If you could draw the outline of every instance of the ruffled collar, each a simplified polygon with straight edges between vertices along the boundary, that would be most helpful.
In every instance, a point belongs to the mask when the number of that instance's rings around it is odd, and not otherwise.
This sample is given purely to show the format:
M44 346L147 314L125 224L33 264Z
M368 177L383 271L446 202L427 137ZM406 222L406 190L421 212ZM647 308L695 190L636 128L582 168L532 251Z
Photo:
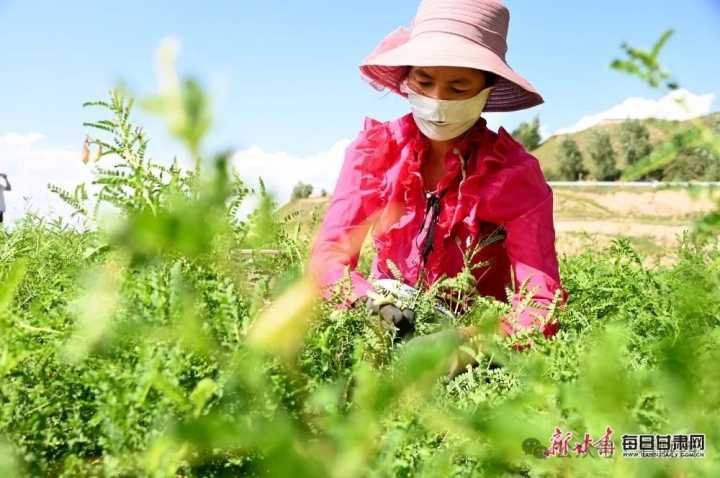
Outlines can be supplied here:
M482 142L487 130L487 121L482 115L470 129L455 139L451 147L459 150L463 157L467 158L468 153L471 147ZM402 117L402 123L408 130L407 132L415 152L419 152L430 147L430 139L423 134L417 126L411 112Z
M481 233L478 209L491 191L487 187L491 182L501 180L500 176L520 160L522 148L502 126L496 133L487 128L487 121L481 116L475 124L452 144L450 154L445 155L445 173L437 187L437 191L449 186L448 194L444 196L437 226L439 230L435 238L437 247L456 234L458 225L465 224L467 233L461 235L467 239L466 247L478 240ZM391 241L390 237L403 231L425 208L425 199L421 190L422 176L420 171L423 159L431 146L430 140L424 136L415 123L411 112L390 122L382 123L376 120L366 119L366 129L370 128L377 148L368 148L388 162L383 169L378 163L378 170L388 170L391 158L399 158L398 180L386 194L400 205L400 214L388 216L381 228L381 241ZM429 258L430 270L436 270L446 259L447 247L438 247ZM390 253L388 248L379 247L378 252L379 261L383 264ZM452 148L457 148L458 154L452 154Z
M488 141L490 132L487 127L487 122L485 118L479 117L476 123L467 131L453 141L450 149L457 154L448 154L445 158L445 173L437 185L437 189L442 190L452 184L458 176L462 175L461 181L468 175L471 160L480 145ZM400 126L407 141L412 154L407 157L409 173L419 173L423 162L430 150L431 141L418 129L411 112L400 118Z

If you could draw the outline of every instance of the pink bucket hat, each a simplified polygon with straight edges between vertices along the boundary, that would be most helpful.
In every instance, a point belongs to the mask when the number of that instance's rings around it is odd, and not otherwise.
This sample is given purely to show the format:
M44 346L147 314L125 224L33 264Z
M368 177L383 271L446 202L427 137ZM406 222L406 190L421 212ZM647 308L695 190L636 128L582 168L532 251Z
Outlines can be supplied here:
M509 24L509 11L500 0L422 0L410 28L400 27L388 34L364 60L360 65L361 76L379 91L387 88L403 96L408 97L399 87L406 77L410 66L456 66L474 68L498 74L497 82L489 95L484 111L490 112L513 111L532 107L543 103L543 98L529 82L514 71L505 60L507 45L506 41Z

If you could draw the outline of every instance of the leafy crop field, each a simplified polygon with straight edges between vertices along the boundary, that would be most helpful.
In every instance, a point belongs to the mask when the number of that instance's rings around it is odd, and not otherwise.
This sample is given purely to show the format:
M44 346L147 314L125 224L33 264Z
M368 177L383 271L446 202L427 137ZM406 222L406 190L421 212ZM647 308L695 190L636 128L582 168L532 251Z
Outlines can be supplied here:
M304 271L309 241L277 213L274 199L261 188L261 204L247 220L236 220L237 210L250 191L228 168L228 153L206 154L202 143L210 122L206 97L194 80L185 78L172 90L142 103L162 116L195 161L193 170L157 163L146 156L147 136L132 121L132 100L116 91L106 100L86 104L101 119L91 122L95 183L67 191L52 187L75 209L84 226L72 227L61 220L28 215L11 229L0 229L0 476L195 476L356 477L577 476L642 477L719 476L720 247L715 234L686 234L673 252L678 258L672 265L649 267L627 238L561 260L561 274L571 302L551 312L563 325L553 340L536 334L501 340L495 333L497 320L509 307L506 303L473 296L469 270L441 284L468 303L454 324L446 324L432 313L438 290L425 291L419 302L417 336L449 325L478 325L479 365L449 381L444 374L459 344L449 337L419 346L397 341L363 310L337 310L347 280L330 301L321 301ZM704 434L704 458L636 459L621 456L622 434ZM573 432L566 456L544 456L554 433ZM100 205L115 210L115 220L96 226ZM536 345L520 352L514 346L531 338Z

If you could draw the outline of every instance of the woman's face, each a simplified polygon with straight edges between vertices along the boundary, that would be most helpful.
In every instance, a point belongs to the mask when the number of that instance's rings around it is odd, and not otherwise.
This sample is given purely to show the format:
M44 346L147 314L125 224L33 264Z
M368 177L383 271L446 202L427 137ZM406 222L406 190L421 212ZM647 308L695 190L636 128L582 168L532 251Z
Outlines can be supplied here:
M445 100L461 100L475 96L486 87L488 78L482 70L464 67L444 66L411 66L408 75L408 86L416 93L436 99Z

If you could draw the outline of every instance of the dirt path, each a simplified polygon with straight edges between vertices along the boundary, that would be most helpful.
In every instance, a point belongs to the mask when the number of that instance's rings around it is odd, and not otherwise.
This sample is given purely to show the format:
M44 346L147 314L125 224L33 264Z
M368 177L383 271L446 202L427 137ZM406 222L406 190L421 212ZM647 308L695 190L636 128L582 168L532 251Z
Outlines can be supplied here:
M689 230L691 223L682 224L674 223L670 224L596 220L557 220L555 224L556 236L556 247L559 254L575 255L587 250L598 250L606 247L611 243L612 239L621 236L626 236L641 255L645 257L646 266L658 263L665 265L671 265L676 258L675 252L682 236L683 232Z
M626 236L639 253L646 258L646 263L653 264L657 261L663 264L671 264L676 258L676 252L684 231L688 230L693 222L716 207L717 194L711 191L698 191L694 194L686 190L661 190L639 191L611 190L577 190L558 188L554 190L556 200L554 206L556 238L556 248L560 254L574 255L589 249L597 250L606 247L615 237Z
M560 220L555 223L555 228L557 233L573 232L580 233L612 235L643 236L651 236L661 240L667 240L672 241L676 236L689 228L689 223L685 225L653 223L626 222L616 221L577 221Z

